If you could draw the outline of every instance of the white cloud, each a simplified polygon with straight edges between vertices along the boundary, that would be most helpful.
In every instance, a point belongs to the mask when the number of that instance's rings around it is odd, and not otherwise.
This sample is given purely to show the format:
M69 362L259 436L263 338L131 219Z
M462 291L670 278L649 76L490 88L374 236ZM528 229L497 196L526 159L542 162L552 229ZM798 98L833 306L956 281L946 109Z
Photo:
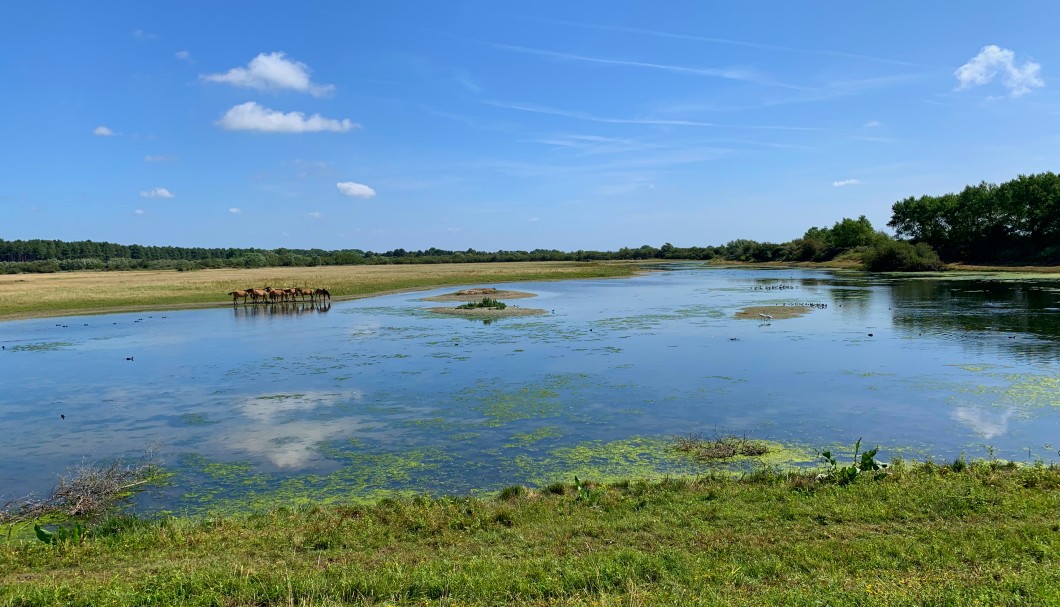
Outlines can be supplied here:
M340 120L327 118L314 114L307 118L303 112L282 112L263 107L255 102L247 102L230 108L216 124L227 130L250 130L266 132L287 133L319 132L323 131L344 132L361 126L347 119Z
M1013 51L993 45L989 45L982 48L979 54L957 69L954 74L959 83L956 90L963 90L973 86L987 84L1000 74L1004 86L1008 88L1012 97L1018 97L1044 85L1044 81L1039 76L1040 64L1029 60L1021 66L1016 65Z
M267 54L262 53L250 61L246 67L233 68L224 73L201 75L203 81L227 83L236 86L254 88L262 90L278 90L287 89L306 92L319 97L329 95L334 89L334 85L321 85L313 83L310 78L310 69L306 64L287 59L284 52L275 52Z
M336 185L341 194L355 198L361 198L365 199L374 197L376 195L376 191L372 188L366 185L354 182L338 182Z
M112 136L115 134L110 128L104 125L99 125L93 130L93 134L97 136L107 137Z
M138 215L142 215L146 213L145 212L143 209L135 209L134 212L134 214Z
M325 215L321 212L317 211L313 211L313 212L308 213L308 216L315 219L319 219L323 217Z
M158 35L139 29L132 32L131 36L135 39L142 42L146 42L151 41L157 39Z
M839 188L851 185L858 185L862 182L858 179L854 178L850 179L835 181L832 182L833 187Z
M145 161L151 163L165 162L173 160L174 158L170 156L162 155L146 155L144 158Z
M874 128L882 126L882 123L876 120L871 120L863 125L864 128Z
M138 194L143 198L158 198L168 199L176 197L168 189L159 187L149 190L142 191Z
M191 57L190 52L186 50L175 52L174 57L180 60L191 61Z
M239 214L243 211L239 208L234 207L228 209L229 213L234 214Z

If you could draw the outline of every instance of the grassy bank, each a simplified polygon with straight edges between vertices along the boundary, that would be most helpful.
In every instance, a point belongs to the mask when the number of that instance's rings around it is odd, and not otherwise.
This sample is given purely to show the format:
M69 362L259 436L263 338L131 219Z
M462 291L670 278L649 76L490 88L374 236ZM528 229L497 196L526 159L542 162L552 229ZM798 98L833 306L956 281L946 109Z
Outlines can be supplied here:
M552 487L538 492L513 487L494 498L385 500L374 505L283 510L232 517L149 521L115 519L78 544L0 543L0 605L581 605L1036 606L1060 604L1060 469L1042 466L1021 468L984 462L957 466L897 465L882 479L866 474L845 485L815 481L812 474L795 475L766 472L739 480L716 478Z
M231 298L226 293L233 290L267 285L276 287L303 286L328 288L335 298L363 297L397 291L423 289L441 286L548 280L624 277L632 275L637 269L636 265L624 263L524 262L506 263L305 267L299 268L226 269L189 271L68 272L48 274L0 275L0 320L44 316L209 306L231 304Z

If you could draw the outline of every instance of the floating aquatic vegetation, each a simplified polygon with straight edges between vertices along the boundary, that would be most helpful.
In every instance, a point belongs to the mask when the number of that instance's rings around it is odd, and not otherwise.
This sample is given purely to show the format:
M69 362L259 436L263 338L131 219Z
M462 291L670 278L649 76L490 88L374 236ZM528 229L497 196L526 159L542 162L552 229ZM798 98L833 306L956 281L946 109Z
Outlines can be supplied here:
M212 420L203 413L194 412L182 414L178 419L185 424L193 426L200 426L218 423L217 420Z
M496 426L518 420L545 418L558 415L561 409L558 392L544 388L533 389L525 387L513 392L495 392L485 402L476 408L490 420L487 425Z
M15 345L8 349L8 351L15 352L36 352L53 351L72 346L75 345L71 342L44 342Z
M995 369L1002 368L1001 366L992 364L952 364L954 365L949 365L969 372L978 373Z
M738 456L727 461L707 466L672 450L670 437L634 437L612 441L585 441L574 446L556 448L545 457L537 459L528 456L516 457L512 464L524 473L532 482L542 486L574 476L604 482L636 478L657 478L665 476L693 476L711 472L743 473L760 466L780 467L813 464L816 460L815 453L798 447L770 441L759 441L769 449L760 457Z
M545 426L529 432L521 432L513 435L510 442L503 447L508 448L527 448L547 439L552 438L557 438L563 436L561 428L554 426Z
M1053 375L1010 374L1004 377L1013 383L1004 391L1004 405L1017 405L1037 407L1060 406L1060 377Z
M593 326L616 331L649 331L673 322L687 322L694 321L694 324L703 324L707 321L725 319L725 312L717 306L697 305L676 308L671 311L665 311L621 317L615 317L593 321Z
M320 452L339 463L339 468L330 474L306 474L284 477L254 471L254 467L246 462L224 463L211 461L199 454L187 454L181 460L181 472L189 477L202 479L181 498L194 511L232 512L319 504L373 502L385 497L392 497L422 493L422 487L430 486L429 477L436 475L441 464L451 460L450 455L440 449L409 449L397 452L369 451L361 445L348 443L341 445L320 447Z

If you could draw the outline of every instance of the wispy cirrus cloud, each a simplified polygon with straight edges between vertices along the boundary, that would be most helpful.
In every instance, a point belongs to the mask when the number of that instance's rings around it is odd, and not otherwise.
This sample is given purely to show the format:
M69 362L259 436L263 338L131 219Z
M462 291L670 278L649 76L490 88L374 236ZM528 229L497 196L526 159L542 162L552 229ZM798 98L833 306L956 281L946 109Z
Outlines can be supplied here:
M831 182L833 187L838 188L861 184L861 180L854 178L849 179L841 180Z
M922 65L910 62L883 57L823 49L813 49L793 47L742 40L703 36L605 24L597 24L548 19L539 20L567 26L633 34L656 37L685 40L724 45L737 46L788 53L823 55L864 60L888 64L923 67Z
M152 189L139 192L139 196L143 198L154 199L170 199L175 198L174 194L166 188L162 187L157 187Z
M889 87L903 85L931 76L928 72L918 72L853 79L836 79L795 90L787 94L750 102L728 103L711 100L706 102L700 98L690 101L663 104L657 107L653 115L659 116L727 112L740 112L786 105L812 103L856 95Z
M245 130L275 133L346 132L361 126L348 119L333 119L314 114L308 117L302 111L283 112L270 109L253 102L246 102L229 109L216 124L226 130Z
M228 209L228 212L232 214L240 214L242 213L242 209L237 207L233 207Z
M175 58L180 60L185 61L191 62L192 61L190 52L186 50L180 50L182 51L177 51L174 55Z
M591 113L564 110L535 104L492 101L485 101L486 104L501 108L519 111L557 116L586 121L613 124L634 124L641 125L702 127L765 130L800 131L822 131L827 129L816 127L767 125L730 124L702 121L679 119L641 118L622 118L598 116Z
M457 72L455 75L455 81L472 93L480 93L482 89L469 75L463 72Z
M338 182L336 185L340 193L349 197L366 199L374 197L377 193L374 189L366 185L350 181L351 182Z
M603 58L559 52L535 48L487 42L483 43L498 49L550 58L559 60L660 70L675 73L751 82L788 88L804 88L798 86L781 83L769 79L751 69L731 67L723 68L686 66L638 61Z
M975 86L988 84L999 76L1012 97L1020 97L1035 88L1043 87L1044 83L1039 74L1041 66L1036 62L1028 60L1021 65L1016 64L1014 51L993 45L988 45L983 47L977 55L957 69L954 74L958 82L957 90L964 90Z
M261 90L291 90L308 93L314 96L321 97L330 94L335 88L332 84L321 85L311 81L311 69L304 63L288 59L284 52L260 53L244 67L233 68L223 73L207 74L199 76L204 81L230 84L234 86L253 88Z
M324 217L324 213L317 211L312 211L314 212L309 212L307 215L311 218L316 219L320 219Z
M115 135L114 131L108 127L104 125L99 125L92 130L93 134L97 136L106 137L110 137Z
M571 151L581 155L607 154L656 149L663 146L644 142L632 138L608 137L596 135L574 134L555 134L526 140L532 143L537 143Z

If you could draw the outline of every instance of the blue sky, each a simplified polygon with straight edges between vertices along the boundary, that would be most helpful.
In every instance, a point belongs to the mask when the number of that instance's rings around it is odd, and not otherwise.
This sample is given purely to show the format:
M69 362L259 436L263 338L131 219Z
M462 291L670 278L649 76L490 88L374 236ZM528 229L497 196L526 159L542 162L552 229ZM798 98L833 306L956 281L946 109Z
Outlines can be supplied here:
M1055 71L1060 65L1060 4L1053 2L985 3L947 2L452 2L190 2L37 2L6 5L0 28L0 239L50 238L164 245L387 249L607 249L670 242L678 246L720 244L737 237L785 242L810 227L864 214L883 228L895 200L1060 168L1060 102Z

